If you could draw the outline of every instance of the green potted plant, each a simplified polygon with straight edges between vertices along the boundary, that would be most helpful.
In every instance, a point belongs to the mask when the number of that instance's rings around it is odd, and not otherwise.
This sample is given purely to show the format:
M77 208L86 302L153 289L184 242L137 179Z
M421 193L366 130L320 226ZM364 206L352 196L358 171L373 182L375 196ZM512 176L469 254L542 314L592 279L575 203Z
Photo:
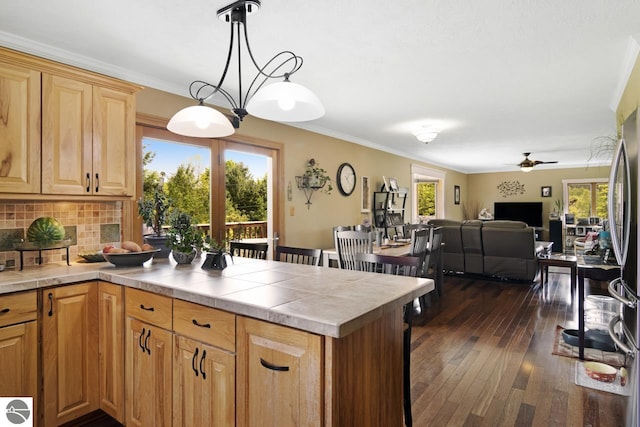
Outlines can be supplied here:
M307 161L304 174L302 176L302 186L306 188L311 188L322 191L323 193L330 194L333 189L331 179L326 170L319 166L319 163L312 158Z
M145 191L145 195L137 200L138 212L139 215L147 226L152 228L153 233L144 235L144 241L152 246L162 250L154 258L167 258L171 250L166 244L167 238L163 228L171 203L169 199L164 192L164 171L158 183L151 188Z
M170 222L170 227L167 236L167 244L171 249L172 258L179 264L188 264L192 262L196 255L197 251L203 247L203 238L202 233L191 221L191 217L185 212L176 211L171 215Z

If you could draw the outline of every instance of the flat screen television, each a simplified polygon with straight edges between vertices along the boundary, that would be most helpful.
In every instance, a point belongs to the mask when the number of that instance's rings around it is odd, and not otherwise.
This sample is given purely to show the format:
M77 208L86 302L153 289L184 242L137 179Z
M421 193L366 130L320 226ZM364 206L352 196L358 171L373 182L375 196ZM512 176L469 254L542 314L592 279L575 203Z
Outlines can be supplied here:
M494 202L494 219L499 220L507 220L522 221L533 227L542 227L543 223L542 216L542 202Z

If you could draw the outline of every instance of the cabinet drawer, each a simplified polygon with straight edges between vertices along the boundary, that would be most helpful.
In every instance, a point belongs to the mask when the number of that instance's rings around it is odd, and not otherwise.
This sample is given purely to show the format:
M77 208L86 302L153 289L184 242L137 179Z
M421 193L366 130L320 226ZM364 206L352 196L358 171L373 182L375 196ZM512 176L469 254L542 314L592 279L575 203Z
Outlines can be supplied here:
M133 317L159 327L170 330L172 329L172 298L148 292L130 288L127 288L125 293L126 305L126 312L127 316Z
M0 327L37 319L37 295L35 290L33 291L23 292L11 294L0 295Z
M231 351L235 351L236 327L236 322L235 315L230 313L197 304L192 303L179 300L174 300L173 313L174 327L174 331L179 334Z

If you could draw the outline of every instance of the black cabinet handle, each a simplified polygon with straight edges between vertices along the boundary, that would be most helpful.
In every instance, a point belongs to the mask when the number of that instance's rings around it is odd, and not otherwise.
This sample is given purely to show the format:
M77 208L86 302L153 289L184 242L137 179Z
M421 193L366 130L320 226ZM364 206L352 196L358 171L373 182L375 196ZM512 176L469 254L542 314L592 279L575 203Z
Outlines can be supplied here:
M90 191L91 186L90 183L91 177L89 172L87 172L86 175L86 192L89 193Z
M203 349L202 353L202 357L200 361L199 368L201 374L203 379L206 379L206 374L203 369L203 363L206 357L206 350Z
M196 377L199 375L198 372L198 370L196 368L196 360L198 355L199 349L196 347L194 354L192 358L192 368L194 372Z
M154 312L155 311L154 307L146 307L142 304L140 304L140 308L146 311Z
M139 346L144 354L145 351L145 349L143 346L143 340L142 342L146 329L147 328L143 328L140 335L139 340Z
M289 367L287 366L280 366L274 365L266 361L262 358L260 358L260 362L262 366L266 368L271 370L284 372L289 371Z
M0 315L5 314L10 312L10 308L5 308L1 310L0 311Z
M50 305L50 310L49 308L48 316L51 317L53 316L53 297L52 293L49 293L48 296L49 301Z
M99 190L99 175L97 172L95 175L96 183L95 190L96 194Z
M144 348L150 356L151 352L150 349L148 346L148 341L150 337L151 333L151 329L148 329L147 335L144 342Z
M203 324L199 323L196 319L192 319L192 323L196 326L204 328L209 328L210 330L211 326L210 323Z

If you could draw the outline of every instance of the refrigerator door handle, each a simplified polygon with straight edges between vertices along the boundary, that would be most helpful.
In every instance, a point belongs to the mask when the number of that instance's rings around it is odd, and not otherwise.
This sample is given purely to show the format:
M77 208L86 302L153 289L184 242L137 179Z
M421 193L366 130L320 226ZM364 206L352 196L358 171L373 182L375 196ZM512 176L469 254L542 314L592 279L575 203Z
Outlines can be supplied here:
M637 308L638 299L634 294L628 287L621 277L613 280L609 283L608 288L609 293L611 296L625 305L633 309ZM621 294L623 289L628 298L625 297Z
M617 324L621 322L620 316L615 316L610 322L608 326L608 331L610 336L614 342L627 356L632 357L636 357L637 350L631 348L625 343L620 340L615 332L615 328ZM628 333L626 329L623 324L623 332L626 337L629 338L627 333Z

